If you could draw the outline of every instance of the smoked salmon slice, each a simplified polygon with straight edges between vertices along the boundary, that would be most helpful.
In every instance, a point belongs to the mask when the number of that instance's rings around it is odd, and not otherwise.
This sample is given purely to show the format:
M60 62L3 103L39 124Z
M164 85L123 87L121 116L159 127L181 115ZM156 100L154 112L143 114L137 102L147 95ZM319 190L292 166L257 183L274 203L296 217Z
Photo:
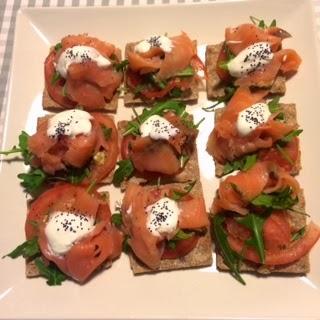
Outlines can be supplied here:
M244 86L264 88L268 88L272 86L277 76L281 75L285 77L289 77L297 72L302 60L296 51L292 49L282 49L282 40L290 36L287 32L277 27L262 28L256 25L248 23L246 23L234 28L229 27L225 31L225 43L220 52L216 67L217 74L224 83L232 83L236 86ZM232 54L234 58L244 50L255 43L262 43L262 42L270 45L273 56L272 61L264 65L260 66L247 74L237 78L233 78L228 71L221 68L221 64Z
M121 210L123 219L125 233L129 236L129 243L131 248L138 259L151 269L156 269L159 267L165 248L166 237L162 235L158 236L153 235L147 228L147 219L146 208L164 197L168 197L175 190L179 190L177 186L165 185L158 187L143 187L131 181L127 187L125 195L123 199ZM206 228L210 225L206 212L203 198L199 196L193 196L189 194L177 202L180 212L178 219L178 228L190 230L201 228ZM186 255L188 252L184 252Z
M63 107L69 108L76 105L80 105L87 110L99 109L104 107L106 103L110 101L121 84L124 74L113 66L121 61L121 55L120 50L113 45L90 36L83 34L81 35L69 35L62 39L60 46L56 49L51 51L45 62L45 76L46 88L51 98ZM62 53L66 50L76 46L84 46L91 47L97 50L103 57L108 59L112 63L107 67L100 67L96 62L89 59L78 63L73 63L68 67L66 79L59 76L58 80L54 80L57 73L55 66L56 66Z
M236 212L242 215L248 214L249 210L248 206L251 201L262 193L270 193L283 190L286 188L290 188L293 192L293 196L299 196L300 191L300 187L296 179L294 179L291 175L281 168L270 162L258 162L246 172L240 172L233 176L229 176L221 182L215 198L212 205L212 213L217 214L226 211Z
M41 195L31 206L27 216L26 225L26 235L28 240L37 237L41 252L46 259L56 264L61 271L75 280L81 283L87 281L94 271L101 266L107 261L112 261L121 254L123 237L121 232L111 225L111 213L109 207L97 193L88 194L85 188L80 187L67 184L61 184L50 189ZM83 216L93 218L95 222L94 228L83 238L73 244L71 248L63 255L58 255L54 254L49 244L45 231L46 226L51 213L58 212L75 212ZM34 228L30 221L37 224L38 228Z
M212 155L216 161L223 164L227 161L232 161L246 154L252 153L260 149L265 149L269 148L278 140L282 138L291 131L296 129L298 125L289 124L277 120L273 114L269 118L267 122L259 126L248 135L242 136L239 134L236 126L237 117L241 111L254 104L260 102L264 102L263 98L265 97L268 92L264 90L252 93L248 87L239 87L225 108L221 116L216 122L215 126L208 139L207 148L208 153Z

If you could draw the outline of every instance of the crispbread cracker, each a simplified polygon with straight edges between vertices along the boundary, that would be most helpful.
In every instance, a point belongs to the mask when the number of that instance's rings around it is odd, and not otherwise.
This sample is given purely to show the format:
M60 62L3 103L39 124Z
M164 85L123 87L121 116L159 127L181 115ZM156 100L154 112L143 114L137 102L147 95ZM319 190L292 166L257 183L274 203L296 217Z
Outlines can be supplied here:
M108 176L103 179L103 180L98 183L100 184L111 184L113 180L113 177L115 170L114 168L108 175ZM42 117L41 117L37 119L37 129L38 131L39 127L41 124L42 123L54 115L47 115ZM108 114L108 115L114 122L114 117Z
M206 85L207 95L208 99L216 99L225 95L224 88L225 90L225 85L221 81L216 71L216 67L219 54L222 47L223 43L212 45L207 45L206 50L206 59L205 63L207 70L207 87ZM270 93L283 95L286 90L286 81L285 77L281 76L277 76L273 83L267 83L263 82L258 84L257 87L264 88L270 87Z
M183 170L179 173L172 177L167 177L163 180L167 182L184 182L197 179L198 181L200 178L200 173L198 161L198 157L196 145L195 145L192 153L190 157ZM119 121L118 123L119 139L121 139L123 134L124 133L127 126L128 121ZM144 182L146 181L142 176L138 177L140 182ZM124 190L125 188L125 184L124 184L122 189Z
M72 108L67 108L60 105L53 100L48 93L49 92L45 89L44 88L42 101L43 107L44 109L50 111L56 111L54 112L61 111L70 109ZM90 112L93 111L103 111L116 112L118 106L118 102L119 94L115 93L111 101L110 102L106 102L105 105L99 108L87 110ZM75 108L77 107L76 105Z
M298 125L297 120L296 105L294 104L285 104L281 103L280 106L280 111L284 112L285 118L285 122L289 124L294 126ZM221 177L224 175L223 172L224 165L218 162L214 159L215 163L215 174L217 177ZM299 151L299 156L297 161L291 173L293 175L297 175L299 172L301 168L300 157L300 149ZM215 112L215 122L217 122L223 113L225 108L226 107L218 109Z
M149 268L139 261L132 251L129 254L131 268L134 274L151 273L162 271L182 269L200 267L210 266L212 263L212 245L210 231L208 226L208 229L203 236L201 236L196 247L187 255L181 258L175 259L165 259L161 261L159 269L154 270ZM194 186L190 194L196 196L203 196L202 186L200 181L198 180ZM172 187L181 187L182 183L173 183Z
M182 95L183 96L178 98L174 98L171 100L183 101L187 103L196 103L198 99L199 91L202 87L202 82L196 77L194 77L192 81L190 90L188 90ZM131 92L129 87L128 89L127 87L127 91L124 95L124 104L129 107L132 106L137 106L153 104L156 101L149 100L145 100ZM134 43L130 43L126 44L125 52L125 56L127 59L127 53L134 50L134 46L139 42L132 42ZM125 75L125 79L124 83L126 83L126 73ZM196 44L196 41L193 42Z
M310 270L309 253L294 263L286 265L278 266L260 266L256 264L252 263L248 261L243 261L238 269L242 272L255 272L261 274L281 273L292 274L304 274L309 272ZM293 231L296 232L305 226L306 226L306 216L302 214L292 211L288 211L291 218L290 222ZM292 209L301 212L305 212L305 201L302 189L299 195L299 202ZM224 264L223 258L219 252L219 250L216 250L217 259L216 260L216 264L219 270L228 271L229 269L225 263Z
M27 278L33 278L41 276L41 275L38 268L37 267L34 260L26 260L26 268L25 273ZM110 198L109 192L103 191L104 192L99 192L100 194L109 206ZM105 269L109 268L112 264L112 261L106 261L101 268ZM29 203L28 206L29 208Z

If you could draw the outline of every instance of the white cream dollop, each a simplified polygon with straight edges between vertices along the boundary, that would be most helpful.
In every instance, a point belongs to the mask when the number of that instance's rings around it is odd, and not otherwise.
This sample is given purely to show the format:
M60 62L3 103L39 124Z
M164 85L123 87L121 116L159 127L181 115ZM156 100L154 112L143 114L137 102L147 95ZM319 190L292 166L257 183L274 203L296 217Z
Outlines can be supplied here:
M178 225L178 221L180 213L180 210L177 204L177 202L167 197L164 197L159 200L146 208L147 220L146 224L147 228L153 235L158 237L163 235L169 239L173 237L176 232Z
M70 212L56 211L51 214L49 220L46 225L45 230L45 234L47 238L49 246L53 254L58 255L63 255L70 250L73 245L84 237L91 232L94 227L94 218L85 216L81 214Z
M238 131L241 136L245 136L249 134L253 131L259 126L267 122L271 114L271 113L267 104L265 103L256 103L245 109L240 112L237 119L236 126Z
M173 45L171 39L165 36L154 35L144 40L143 40L136 45L135 44L134 50L135 52L142 53L148 52L152 47L160 47L164 52L168 53L172 51Z
M260 68L269 63L270 63L273 58L273 53L272 53L270 44L266 42L259 42L249 46L243 50L234 58L228 63L228 69L231 76L238 78L243 76L255 70Z
M58 60L56 66L56 70L61 76L66 79L69 66L74 63L81 63L89 61L95 61L99 67L107 67L111 65L110 60L105 57L98 52L95 48L88 46L77 45L79 46L74 46L63 51Z
M169 140L169 138L174 136L179 133L179 129L172 125L169 121L162 117L158 115L154 115L150 117L147 120L141 124L140 128L141 136L143 137L150 136L152 139L157 140L161 139L164 140Z
M49 119L48 124L47 130L47 134L49 137L56 138L63 135L68 136L74 137L80 134L89 135L92 129L92 125L91 121L92 117L88 112L82 110L76 109L71 109L73 110L68 110L58 113Z

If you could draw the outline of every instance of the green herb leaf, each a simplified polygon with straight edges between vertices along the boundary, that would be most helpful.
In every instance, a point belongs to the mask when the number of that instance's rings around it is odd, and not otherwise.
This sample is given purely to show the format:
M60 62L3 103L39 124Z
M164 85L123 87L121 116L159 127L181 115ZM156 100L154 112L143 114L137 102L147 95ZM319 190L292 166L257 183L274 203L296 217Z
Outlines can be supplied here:
M274 97L271 101L270 100L267 104L269 108L269 110L271 113L275 113L279 111L280 106L279 102L280 100L280 96L278 96Z
M213 229L216 242L218 246L223 257L225 263L229 268L232 276L242 284L244 285L246 284L240 274L239 269L239 262L240 260L238 256L230 247L227 239L227 235L224 229L223 225L225 218L222 216L217 214L213 219Z
M148 80L155 86L161 89L163 89L167 86L167 82L163 80L158 79L156 75L152 73L151 72L148 76Z
M264 241L263 238L263 227L265 220L265 218L261 216L251 213L243 217L239 218L236 219L238 223L239 223L245 226L252 231L252 237L249 239L245 241L245 244L249 246L254 247L258 253L261 263L264 263L265 259Z
M294 130L289 133L278 141L278 143L282 146L286 145L287 143L292 141L295 137L299 136L303 131L302 129L297 129L299 130Z
M188 155L183 155L183 153L180 157L180 168L184 168L186 164L190 158Z
M66 180L72 184L80 184L85 178L89 176L90 172L89 168L69 168L68 171L66 178Z
M170 92L170 94L169 92L170 97L175 98L180 98L182 95L183 91L179 88L173 88Z
M30 193L31 194L37 194L40 190L46 180L47 176L41 169L33 169L28 172L29 173L24 173L18 174L18 178L22 180L21 185L25 188L26 192Z
M52 265L46 265L41 258L36 258L35 260L35 264L37 267L41 275L47 279L47 284L50 286L61 285L64 280L65 282L66 278L66 277L56 266Z
M124 238L122 245L122 251L126 253L129 253L131 249L130 245L128 241L130 239L128 235L127 234Z
M116 227L120 227L123 224L122 217L121 213L116 213L111 216L111 221Z
M232 172L237 170L246 171L253 167L257 160L257 154L250 154L252 155L247 155L240 159L232 162L228 162L224 165L223 172L224 175Z
M58 43L54 46L54 49L56 52L60 50L61 48L62 50L62 45L60 42Z
M299 202L297 197L293 198L292 195L293 191L290 187L286 187L286 188L279 192L276 192L268 194L263 193L258 196L252 200L251 201L252 204L256 206L260 206L277 210L281 210L293 208L292 207Z
M101 125L101 127L105 140L109 140L112 134L112 128L109 128L104 125Z
M294 162L290 156L283 148L279 143L275 143L277 144L275 145L277 149L283 158L287 161L292 165L294 165Z
M222 103L225 103L229 101L232 97L236 90L236 87L232 86L228 86L224 88L225 94L223 97L217 98L217 102L213 104L213 105L202 109L207 112L214 112L217 106L218 106Z
M67 91L66 84L65 84L62 89L62 93L63 97L67 97L68 96Z
M3 258L8 256L9 257L13 259L18 258L16 257L22 256L25 258L30 258L40 254L40 250L37 237L31 239L26 241L20 245L16 247L13 251L3 257Z
M276 19L273 19L270 25L270 27L276 27L277 25Z
M306 229L304 226L303 228L302 228L293 234L291 238L291 241L295 241L300 239L304 236Z
M127 159L128 160L121 160L118 162L117 163L118 167L115 172L113 178L113 184L118 187L119 187L121 183L132 175L134 171L134 167L132 161Z
M185 112L186 105L179 101L170 100L163 102L159 102L153 105L154 106L150 109L145 108L142 113L142 114L138 116L133 120L129 122L128 123L126 130L124 134L125 135L131 134L135 135L139 135L140 133L139 129L141 124L147 120L150 116L157 115L162 116L165 112L169 111L173 111L175 113L180 116L181 115Z
M194 76L195 72L192 66L189 66L187 67L183 70L177 73L176 76L181 77L189 77Z
M56 70L51 79L51 84L54 85L61 79L61 76L59 72L57 71Z
M172 250L175 250L177 245L177 242L172 240L169 240L167 243L167 247Z
M138 95L139 94L144 90L146 89L146 85L141 84L137 85L134 89L134 95Z
M185 240L191 238L193 235L194 237L194 232L186 232L180 229L179 229L175 235L175 236L171 239L176 241Z
M258 27L259 27L263 29L265 29L267 27L264 21L265 20L260 20L259 25L258 23Z
M124 60L119 63L114 65L115 70L118 72L124 72L127 68L128 64L129 66L129 62L128 60Z
M196 183L196 180L194 180L184 187L184 191L173 191L172 196L171 194L171 199L176 200L174 201L179 201L185 196L190 193Z

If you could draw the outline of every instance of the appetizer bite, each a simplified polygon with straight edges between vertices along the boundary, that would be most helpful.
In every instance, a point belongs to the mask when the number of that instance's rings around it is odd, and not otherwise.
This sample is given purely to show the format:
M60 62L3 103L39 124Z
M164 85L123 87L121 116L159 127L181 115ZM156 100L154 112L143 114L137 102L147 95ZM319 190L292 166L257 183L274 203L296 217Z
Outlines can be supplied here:
M206 211L200 182L195 181L189 184L170 184L158 186L142 186L133 182L129 183L123 200L121 210L123 229L128 238L127 242L131 248L130 257L131 268L134 274L211 265L212 261L211 242L209 228L209 220Z
M41 189L45 182L67 181L74 184L90 185L113 180L111 174L116 164L119 151L117 130L112 118L107 115L99 113L89 113L85 111L77 109L72 109L61 112L54 115L49 115L38 119L37 131L34 135L30 136L23 132L19 138L19 148L15 147L12 150L1 152L7 154L21 152L26 164L31 165L31 169L28 173L17 176L23 180L22 184L30 194L35 193Z
M221 182L212 206L214 239L217 247L217 265L220 270L229 270L237 280L244 283L240 271L250 271L267 274L272 272L291 274L303 274L309 272L309 259L308 254L320 236L320 228L311 221L307 226L306 221L305 205L302 190L296 180L281 168L269 162L259 162L246 172L241 172L234 176L230 176Z
M89 193L85 188L68 184L61 184L48 190L36 199L31 205L28 212L25 227L27 241L7 255L12 258L22 256L27 259L26 270L27 277L44 276L47 280L48 285L59 285L68 277L80 283L87 281L95 271L104 267L109 267L113 260L121 255L123 237L121 232L111 224L111 215L109 206L104 195L94 192Z
M215 113L215 126L208 139L207 148L208 153L213 156L215 163L215 170L216 176L220 177L235 170L248 170L258 159L273 161L293 175L298 174L300 167L300 152L298 135L303 131L298 128L295 105L279 103L279 97L268 102L264 99L267 94L267 90L261 90L253 92L247 87L240 87L235 93L225 108L218 109Z
M45 77L45 90L43 96L43 109L58 110L80 106L86 110L104 110L115 111L118 103L118 89L122 82L123 76L121 61L121 51L111 44L85 34L79 35L69 35L65 37L51 49L49 54L45 61L44 69Z
M135 43L130 43L126 45L125 54L128 64L125 76L125 84L127 92L124 97L125 105L136 105L142 102L151 103L155 100L173 98L190 102L198 100L198 94L199 80L197 75L197 71L205 68L197 54L197 48L196 41L192 41L185 32L179 35L171 37L160 35L156 35Z
M278 94L284 94L286 89L285 80L297 71L301 62L301 59L294 49L282 49L282 40L292 36L289 33L276 26L275 19L269 27L262 21L256 24L257 19L253 19L253 23L248 23L240 25L234 28L226 28L225 33L225 41L219 44L207 46L206 53L207 83L207 95L209 99L214 99L222 97L226 94L226 88L234 86L245 86L263 88L267 88L271 93Z
M192 116L185 111L185 105L177 101L167 101L155 104L151 109L144 109L141 115L136 114L136 118L131 121L120 121L118 125L121 137L121 154L122 160L117 164L119 165L114 175L114 182L116 186L133 175L147 181L153 180L161 177L163 182L164 180L175 181L186 181L199 178L199 170L197 160L197 151L195 142L198 132L198 124L194 124Z

